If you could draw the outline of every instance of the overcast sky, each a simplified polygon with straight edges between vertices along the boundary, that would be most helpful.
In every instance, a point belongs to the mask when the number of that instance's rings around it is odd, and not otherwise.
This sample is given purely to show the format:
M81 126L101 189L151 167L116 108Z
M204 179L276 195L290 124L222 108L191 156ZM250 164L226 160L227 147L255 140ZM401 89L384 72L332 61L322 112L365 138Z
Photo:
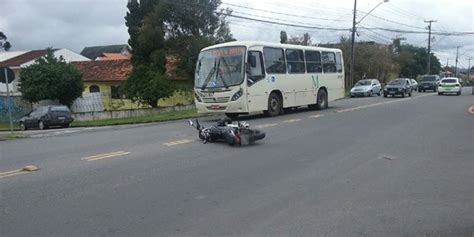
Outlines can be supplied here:
M80 53L83 47L89 46L127 43L128 35L124 22L127 0L2 0L0 11L0 31L4 32L13 46L11 51L38 49L46 47L67 48ZM438 20L433 24L432 31L447 32L474 31L474 0L391 0L382 4L371 13L376 17L369 15L360 22L358 26L372 28L376 27L390 29L417 31L426 31L427 24L424 20ZM232 8L233 14L262 20L286 22L290 24L349 29L352 23L352 11L354 2L349 0L224 0L222 6ZM260 40L278 42L280 30L285 30L290 35L301 35L305 32L309 32L314 43L337 42L341 36L350 36L350 31L327 31L270 24L235 18L228 18L235 38L239 40ZM460 46L459 66L468 67L468 57L474 57L474 35L454 36L435 36L432 44L433 50L444 65L448 59L450 65L454 64L456 53L456 46ZM422 46L427 46L428 34L411 34L359 29L357 41L375 41L388 44L394 37L404 37L406 43ZM357 8L359 11L358 20L383 0L359 0Z

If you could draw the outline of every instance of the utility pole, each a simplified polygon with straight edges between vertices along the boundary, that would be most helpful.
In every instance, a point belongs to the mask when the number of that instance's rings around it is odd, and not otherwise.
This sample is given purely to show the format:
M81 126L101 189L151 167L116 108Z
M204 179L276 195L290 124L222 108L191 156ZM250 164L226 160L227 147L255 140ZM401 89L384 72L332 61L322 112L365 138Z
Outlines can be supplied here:
M468 59L468 66L467 71L468 69L467 74L469 79L470 72L471 63L470 65L470 63L472 59L470 56Z
M457 77L457 73L458 71L457 67L458 63L459 47L460 46L455 47L457 48L456 53L455 68L455 72L454 76Z
M356 25L360 23L363 19L369 15L378 7L382 4L390 1L388 0L384 0L376 5L376 6L364 15L360 20L356 22L357 2L357 0L354 0L354 4L353 21L352 33L351 48L351 53L350 72L350 79L349 81L350 85L348 86L352 87L354 79L354 71L355 51L355 41Z
M356 22L357 0L354 0L354 4L353 21L352 33L351 44L351 56L350 69L349 88L351 88L353 84L354 71L355 45L355 38L356 26Z
M424 21L425 23L429 23L428 28L429 32L428 41L428 54L427 71L427 75L431 74L430 73L431 65L431 33L431 26L433 22L436 22L436 20L427 20L429 21Z

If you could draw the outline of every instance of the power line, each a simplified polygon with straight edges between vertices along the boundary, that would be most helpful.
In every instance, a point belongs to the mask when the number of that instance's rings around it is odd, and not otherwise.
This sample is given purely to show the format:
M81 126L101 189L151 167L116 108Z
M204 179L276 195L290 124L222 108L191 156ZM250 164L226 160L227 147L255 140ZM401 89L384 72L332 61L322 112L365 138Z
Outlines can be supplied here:
M287 6L284 8L289 8L293 9L306 11L310 10L313 12L323 12L321 9L327 9L323 13L333 15L340 16L347 15L348 13L352 15L352 9L337 7L339 8L328 7L324 5L318 4L318 8L313 8L307 5L302 6L304 5L291 4L284 2L273 2L271 7L278 7L283 8L280 6ZM335 12L336 13L331 13L331 12Z
M405 15L405 16L418 18L419 20L423 20L423 18L410 12L406 11L403 9L397 7L389 2L389 4L387 4L387 7L391 9L391 10L395 12L399 12L401 15Z
M223 2L223 4L236 7L252 10L264 12L281 15L296 17L303 18L308 19L306 18L312 19L330 21L346 22L348 21L334 19L324 18L315 17L300 15L291 14L278 12L260 9L250 7L234 4Z
M192 5L197 6L201 6L202 9L206 9L212 11L217 14L235 18L271 24L283 25L288 26L302 28L318 30L337 31L348 31L352 30L348 28L337 28L325 26L306 25L305 23L301 22L297 22L289 23L278 21L259 19L245 16L237 15L232 14L224 12L219 12L209 8L210 7L205 7L201 4L185 4L174 2L167 2L168 4L177 5L187 6ZM369 28L367 27L359 27L360 29L371 30L377 30L390 32L412 34L426 34L426 31L419 31L405 30L376 27ZM440 32L432 31L431 35L440 35L457 36L474 35L474 32ZM224 9L218 9L221 10L226 10Z
M425 29L423 28L414 26L406 24L399 22L394 21L380 17L376 15L370 14L367 15L370 16L374 18L388 22L395 24L401 25L403 26L412 28L417 29ZM366 14L368 13L358 10L358 12Z
M248 20L261 22L265 23L282 25L296 27L303 28L320 30L335 31L350 31L350 29L348 28L341 28L323 27L315 26L303 25L293 24L281 22L271 21L269 20L257 19L249 17L242 16L225 13L223 13L221 14L230 17Z

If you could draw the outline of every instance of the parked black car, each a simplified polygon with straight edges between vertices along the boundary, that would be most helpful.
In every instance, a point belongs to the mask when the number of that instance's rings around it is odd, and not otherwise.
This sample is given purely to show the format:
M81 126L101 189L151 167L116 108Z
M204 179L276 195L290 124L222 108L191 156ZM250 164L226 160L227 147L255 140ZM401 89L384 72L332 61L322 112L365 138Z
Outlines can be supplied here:
M69 127L71 122L73 121L72 114L68 107L64 106L55 106L49 105L51 106L41 106L33 110L25 116L20 119L19 123L21 130L26 130L32 128L46 129L47 128L53 126Z
M438 88L440 77L437 75L423 75L418 87L418 92L424 92L428 90L433 90L431 91L435 92L439 89Z
M390 81L385 87L384 90L384 97L386 97L389 95L393 96L398 95L402 95L400 96L405 97L405 95L411 96L412 94L412 88L410 83L410 79L402 78L404 79L401 78Z

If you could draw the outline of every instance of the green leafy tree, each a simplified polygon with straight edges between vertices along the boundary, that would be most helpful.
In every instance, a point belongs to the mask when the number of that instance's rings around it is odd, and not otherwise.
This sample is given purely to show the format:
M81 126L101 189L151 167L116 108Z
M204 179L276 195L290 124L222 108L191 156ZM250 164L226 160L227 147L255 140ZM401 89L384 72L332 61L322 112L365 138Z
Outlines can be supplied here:
M309 33L304 33L303 36L294 36L290 37L287 41L288 44L303 45L307 46L312 45L311 35L310 37Z
M398 67L394 61L392 56L391 47L388 45L366 42L358 42L356 45L354 71L354 83L364 77L364 75L368 78L374 78L378 79L382 82L386 82L394 77L398 74ZM323 47L332 47L341 49L343 52L343 57L345 64L345 73L346 78L349 78L350 69L351 47L351 42L349 38L341 37L340 42L336 44L332 44L320 45ZM346 86L350 88L352 86L348 85Z
M125 18L130 36L129 43L133 50L132 62L136 65L141 64L152 64L160 70L164 72L165 59L166 55L173 54L178 56L180 62L178 68L186 72L188 77L192 78L196 60L199 50L210 45L234 40L225 17L233 12L229 10L220 10L216 9L221 5L221 0L206 0L189 2L185 0L165 1L167 0L130 0L128 6L129 10Z
M218 10L221 0L204 0L196 1L176 0L172 1L164 0L130 0L127 6L128 10L125 20L130 36L129 43L133 51L132 62L134 69L123 87L124 94L131 98L148 104L155 107L159 99L169 97L171 93L163 93L167 91L173 91L174 84L166 80L166 58L171 55L177 58L177 70L182 78L193 78L196 63L198 54L201 49L210 45L234 40L225 17L233 12L229 10ZM152 90L149 88L163 88L168 87L165 91ZM146 70L151 70L147 74Z
M37 102L43 100L57 100L62 104L70 107L77 98L81 96L84 88L82 76L78 70L66 62L62 57L56 58L53 53L53 50L49 49L48 48L46 56L37 59L34 64L32 64L22 69L21 74L21 81L19 85L19 90L22 94L23 99L30 102Z
M165 78L164 74L160 72L156 69L150 66L140 65L135 67L134 67L128 79L122 84L120 88L122 93L133 100L139 102L143 104L147 104L153 107L158 107L158 99L170 97L174 91L170 81Z
M426 74L426 68L428 57L428 53L426 49L421 47L417 47L412 45L400 45L398 55L395 56L395 61L399 64L400 68L400 77L404 77L415 78L420 75ZM435 55L431 53L430 55L431 61L431 74L439 74L441 70L441 64L439 60Z
M6 51L7 51L11 48L11 44L7 41L7 39L6 35L2 32L0 32L0 49L2 49L2 48Z

